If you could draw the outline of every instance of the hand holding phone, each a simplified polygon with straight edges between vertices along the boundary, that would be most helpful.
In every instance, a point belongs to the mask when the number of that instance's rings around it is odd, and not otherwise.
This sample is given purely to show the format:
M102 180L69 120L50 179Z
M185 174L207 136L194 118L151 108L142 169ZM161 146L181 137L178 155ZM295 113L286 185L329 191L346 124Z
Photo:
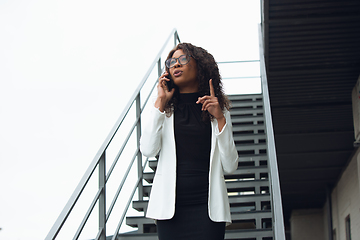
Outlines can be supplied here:
M175 91L175 84L172 79L170 74L167 72L165 72L160 76L158 86L157 84L158 92L158 96L154 106L160 110L162 112L164 112L165 107L168 101L172 98Z
M166 84L169 92L170 91L174 88L174 82L170 74L169 72L168 75L165 77L167 78L171 81L166 81Z

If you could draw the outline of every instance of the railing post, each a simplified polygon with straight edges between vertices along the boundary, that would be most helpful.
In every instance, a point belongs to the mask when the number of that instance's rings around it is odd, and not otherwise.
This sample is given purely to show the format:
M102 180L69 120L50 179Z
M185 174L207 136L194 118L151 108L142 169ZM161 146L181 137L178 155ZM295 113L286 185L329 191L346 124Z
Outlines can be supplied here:
M175 31L174 34L174 46L178 45L177 44L177 31Z
M140 90L136 98L136 119L138 119L137 126L136 124L137 134L137 145L138 149L140 147L141 127L141 107ZM143 188L142 177L143 173L142 162L142 154L139 150L137 154L137 159L138 165L137 163L138 173L138 177L141 178L138 185L138 200L143 200Z
M265 119L265 123L266 131L268 151L267 153L268 157L268 165L270 173L269 177L270 183L270 191L272 195L271 201L272 205L273 215L273 220L274 240L285 240L285 234L283 214L280 184L279 176L278 171L277 158L275 144L275 140L271 113L270 102L267 79L265 62L264 57L264 51L261 31L261 27L259 24L259 38L260 62L261 80L263 99Z
M99 198L99 229L103 229L100 235L99 240L106 240L106 164L105 151L104 151L100 158L99 163L99 188L103 188Z
M161 59L160 57L157 64L158 66L158 77L160 77L162 73L161 63Z

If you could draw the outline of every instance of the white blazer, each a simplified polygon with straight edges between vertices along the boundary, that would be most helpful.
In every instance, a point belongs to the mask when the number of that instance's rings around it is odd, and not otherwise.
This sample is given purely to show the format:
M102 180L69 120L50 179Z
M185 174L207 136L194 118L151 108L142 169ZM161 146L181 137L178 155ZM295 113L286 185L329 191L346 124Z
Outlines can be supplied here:
M175 209L176 179L176 150L174 132L174 124L173 114L168 118L164 112L160 112L158 108L152 107L151 115L147 121L147 125L143 130L140 142L140 148L142 153L148 157L154 157L160 152L156 171L149 200L146 217L149 218L159 220L171 219L174 215ZM219 131L216 118L211 123L212 131L209 177L208 210L210 219L215 222L227 222L227 225L231 223L230 205L229 204L227 190L224 179L223 170L228 173L232 173L237 169L238 163L238 155L233 138L231 120L229 110L224 113L227 122L220 133Z

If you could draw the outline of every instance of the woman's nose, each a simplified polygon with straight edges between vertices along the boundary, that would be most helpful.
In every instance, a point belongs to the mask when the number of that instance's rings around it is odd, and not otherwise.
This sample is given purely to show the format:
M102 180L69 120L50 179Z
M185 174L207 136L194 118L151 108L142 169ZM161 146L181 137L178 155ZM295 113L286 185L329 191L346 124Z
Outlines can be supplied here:
M180 61L179 63L179 59L176 59L176 62L174 66L172 67L176 67L174 68L181 66Z

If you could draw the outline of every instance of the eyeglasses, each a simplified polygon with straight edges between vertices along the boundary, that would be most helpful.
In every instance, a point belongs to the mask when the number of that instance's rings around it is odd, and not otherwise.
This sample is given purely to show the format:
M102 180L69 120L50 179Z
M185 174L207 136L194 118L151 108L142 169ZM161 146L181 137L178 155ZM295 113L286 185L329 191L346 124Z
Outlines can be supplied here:
M170 68L174 67L178 60L180 64L183 65L187 64L190 60L190 55L186 56L188 55L181 55L180 57L176 58L170 58L165 61L166 66L169 68Z

